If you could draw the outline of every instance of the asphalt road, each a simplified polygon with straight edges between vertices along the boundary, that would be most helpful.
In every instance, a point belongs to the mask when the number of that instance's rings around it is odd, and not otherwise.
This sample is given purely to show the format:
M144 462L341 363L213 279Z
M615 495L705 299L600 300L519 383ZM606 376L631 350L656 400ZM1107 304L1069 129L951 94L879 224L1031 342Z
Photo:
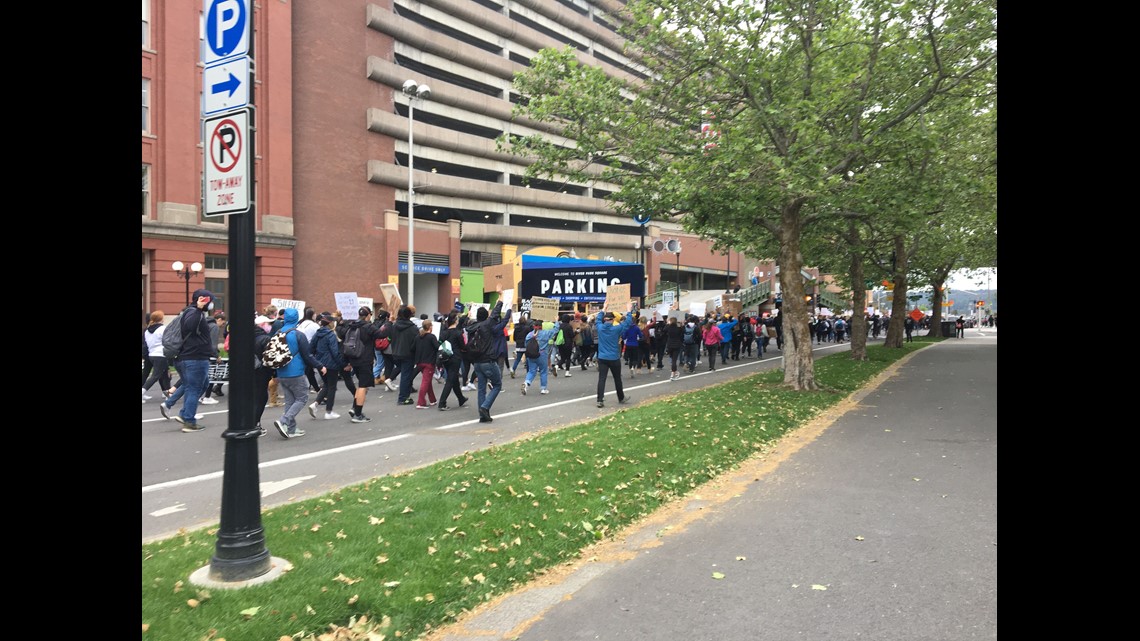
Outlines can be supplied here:
M259 477L262 509L323 494L374 477L416 468L463 453L512 441L524 435L575 423L619 410L612 379L607 381L606 408L595 408L597 371L572 368L570 378L549 379L550 395L539 395L537 378L528 395L520 394L525 366L520 365L516 379L505 377L502 390L492 409L493 423L479 424L472 391L467 407L455 410L455 398L449 399L450 412L396 405L397 394L382 387L370 389L364 411L374 421L356 425L347 419L352 400L341 384L334 408L343 418L325 422L321 411L315 421L303 410L297 421L307 432L303 438L284 440L275 431L271 422L280 416L283 408L266 407L262 423L270 432L258 442ZM229 395L221 397L219 405L198 405L205 431L182 434L179 423L162 419L158 408L160 396L157 386L150 391L154 398L142 405L142 542L165 538L181 530L216 525L220 517L222 477L225 442L220 436L228 419ZM623 372L624 385L635 404L719 383L781 364L780 351L771 349L762 360L744 357L709 372L704 359L695 373L670 383L668 369L630 379L628 369ZM816 345L815 351L820 356L849 348L849 343ZM435 383L437 396L443 386Z

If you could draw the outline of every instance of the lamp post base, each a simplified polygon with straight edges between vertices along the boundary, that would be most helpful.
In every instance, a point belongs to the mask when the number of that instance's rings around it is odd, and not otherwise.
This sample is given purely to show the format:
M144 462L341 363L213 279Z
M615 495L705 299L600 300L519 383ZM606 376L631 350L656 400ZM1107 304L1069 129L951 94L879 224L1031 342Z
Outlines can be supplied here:
M224 589L235 589L258 585L273 581L292 569L292 564L286 560L278 557L267 558L269 562L268 570L261 574L250 578L229 580L216 578L211 575L213 565L208 565L200 568L190 575L189 579L192 584L206 587Z

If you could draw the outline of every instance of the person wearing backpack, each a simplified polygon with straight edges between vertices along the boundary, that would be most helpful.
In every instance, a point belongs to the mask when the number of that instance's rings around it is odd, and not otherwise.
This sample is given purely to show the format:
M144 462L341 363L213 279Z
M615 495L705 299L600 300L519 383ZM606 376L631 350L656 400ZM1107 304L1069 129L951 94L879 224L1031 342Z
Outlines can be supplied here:
M697 325L697 318L692 315L687 315L686 322L682 334L682 343L685 357L684 361L686 365L688 373L694 373L699 354L701 333Z
M311 347L304 333L298 329L299 313L295 308L286 308L284 315L284 322L278 334L283 335L292 356L284 365L276 367L278 386L283 392L285 408L281 417L272 424L285 439L304 436L305 432L297 426L296 417L308 403L309 385L304 373L306 364L325 377L329 370L312 354Z
M347 323L338 325L336 331L341 341L342 354L349 364L356 382L353 407L350 413L350 420L355 423L364 423L372 420L362 413L368 388L375 386L375 379L372 375L375 350L374 351L375 338L379 330L378 325L372 321L372 312L369 307L363 306L358 309L358 318Z
M463 342L463 333L460 327L460 311L452 310L444 319L440 335L440 342L447 341L453 352L449 355L441 355L438 361L446 373L445 383L439 396L438 411L448 411L447 398L453 392L460 408L464 407L468 400L462 393L460 381L460 347Z
M742 347L744 327L749 323L746 317L742 319L738 318L737 323L732 329L731 334L731 360L735 361L739 361Z
M199 400L205 391L209 375L209 360L216 348L211 342L209 308L215 296L207 289L199 289L194 292L192 299L195 303L183 309L176 329L182 343L174 355L182 383L159 407L163 418L170 420L169 412L180 399L184 399L183 406L173 419L182 424L182 432L197 432L204 429L195 418ZM164 332L164 349L167 344L167 332Z
M742 323L742 342L740 351L742 355L752 356L752 346L755 334L755 318L751 317L746 317Z
M485 423L493 422L489 412L502 388L502 381L497 361L499 343L495 335L501 336L510 316L503 317L502 310L501 286L497 286L500 296L490 315L485 307L481 307L477 310L475 323L469 324L467 329L468 341L468 357L471 363L478 399L480 422ZM488 385L492 389L488 393Z
M579 336L581 340L579 347L579 362L582 371L586 371L593 359L597 344L596 331L592 318L588 317L584 317L582 324L579 330Z
M559 328L553 327L543 330L543 322L537 319L532 324L530 330L525 337L524 343L527 351L527 374L521 389L522 394L526 395L529 387L533 382L537 372L541 388L540 394L548 394L549 351L547 347L555 340Z

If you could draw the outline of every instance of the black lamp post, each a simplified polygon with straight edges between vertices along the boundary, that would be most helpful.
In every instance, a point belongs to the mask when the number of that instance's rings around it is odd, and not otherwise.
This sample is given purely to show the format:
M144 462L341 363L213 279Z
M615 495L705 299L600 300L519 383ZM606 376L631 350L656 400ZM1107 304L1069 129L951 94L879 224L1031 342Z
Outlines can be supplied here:
M181 261L176 261L171 265L177 276L185 280L185 292L188 307L191 303L190 298L190 287L189 283L191 278L202 272L203 267L201 263L195 262L186 267Z

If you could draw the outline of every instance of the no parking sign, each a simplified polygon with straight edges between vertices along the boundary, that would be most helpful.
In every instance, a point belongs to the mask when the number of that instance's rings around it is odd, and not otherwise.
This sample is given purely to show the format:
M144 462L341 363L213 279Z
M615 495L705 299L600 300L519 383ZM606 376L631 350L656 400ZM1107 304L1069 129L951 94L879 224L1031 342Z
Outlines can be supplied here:
M251 107L205 120L205 154L206 158L203 189L205 210L203 215L214 216L249 212L252 190L252 141L249 131Z

